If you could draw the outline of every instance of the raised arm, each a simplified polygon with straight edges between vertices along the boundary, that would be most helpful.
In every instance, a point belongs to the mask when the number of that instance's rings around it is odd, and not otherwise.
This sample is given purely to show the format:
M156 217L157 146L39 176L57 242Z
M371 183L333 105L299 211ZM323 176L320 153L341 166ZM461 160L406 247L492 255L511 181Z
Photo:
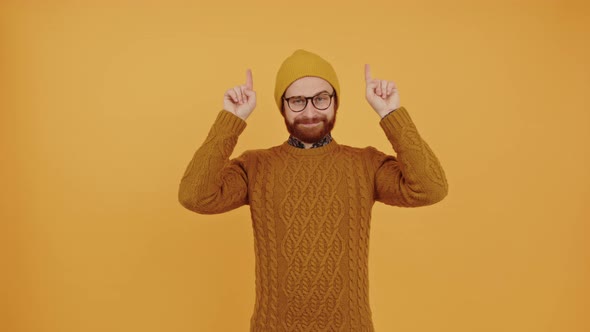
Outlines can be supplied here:
M195 153L190 161L180 182L178 196L179 201L185 208L198 213L207 214L222 213L248 203L248 180L246 170L248 155L243 153L239 158L229 159L235 147L238 138L246 126L245 120L256 106L256 95L253 90L252 75L249 69L246 75L246 84L228 89L224 95L224 110L220 111L205 141Z
M397 155L387 155L374 149L368 149L372 153L370 158L375 171L375 199L389 205L412 207L430 205L442 200L448 194L448 185L444 171L437 157L420 135L407 110L400 106L400 99L397 87L394 82L372 78L369 65L365 65L366 95L367 100L372 107L381 117L380 124Z
M423 140L411 119L405 107L400 107L394 112L388 115L379 122L397 156L390 155L374 150L371 158L375 172L375 199L389 205L412 207L430 205L440 201L448 194L448 185L444 171L438 159L427 143Z

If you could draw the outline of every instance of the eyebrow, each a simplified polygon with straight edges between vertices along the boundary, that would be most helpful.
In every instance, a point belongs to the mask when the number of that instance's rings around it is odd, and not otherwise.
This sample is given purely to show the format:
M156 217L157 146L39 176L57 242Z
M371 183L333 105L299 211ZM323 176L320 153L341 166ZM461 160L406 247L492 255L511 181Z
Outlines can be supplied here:
M335 92L330 92L326 90L323 90L317 93L310 97L314 97L320 94L325 92L330 94ZM288 97L284 96L285 99L288 99L294 97L306 97L302 95L293 95L295 96Z

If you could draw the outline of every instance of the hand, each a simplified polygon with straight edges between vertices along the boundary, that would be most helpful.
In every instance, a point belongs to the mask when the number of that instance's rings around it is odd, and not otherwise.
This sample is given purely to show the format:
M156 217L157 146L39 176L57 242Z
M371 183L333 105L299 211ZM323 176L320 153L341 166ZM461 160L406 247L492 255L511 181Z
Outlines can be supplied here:
M396 86L394 82L385 80L373 79L371 75L370 66L365 64L366 95L366 99L372 107L379 115L382 118L390 112L400 107L400 97Z
M245 120L253 111L256 105L256 94L253 88L252 72L249 68L246 73L246 84L231 88L226 91L224 95L224 110L228 111Z

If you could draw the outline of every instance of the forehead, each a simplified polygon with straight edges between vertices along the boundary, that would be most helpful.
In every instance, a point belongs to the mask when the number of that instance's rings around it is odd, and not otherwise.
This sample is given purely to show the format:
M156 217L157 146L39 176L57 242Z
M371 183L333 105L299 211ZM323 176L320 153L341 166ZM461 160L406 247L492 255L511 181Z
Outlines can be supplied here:
M295 81L286 89L285 93L285 97L297 96L301 95L310 96L314 95L319 92L324 91L332 92L333 88L331 87L330 83L323 79L318 77L310 77L301 78Z

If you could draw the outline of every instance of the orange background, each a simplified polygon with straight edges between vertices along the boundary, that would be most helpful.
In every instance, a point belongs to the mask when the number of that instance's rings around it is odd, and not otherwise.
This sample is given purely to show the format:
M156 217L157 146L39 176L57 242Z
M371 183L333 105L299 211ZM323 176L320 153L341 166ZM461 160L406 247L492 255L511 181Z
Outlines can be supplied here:
M288 136L272 98L274 77L282 60L299 47L318 53L330 61L339 74L343 93L334 136L340 143L361 147L370 145L393 154L373 112L364 99L364 63L371 63L374 77L396 81L402 100L422 135L440 159L449 181L449 196L436 206L404 210L377 203L373 212L370 259L370 293L376 331L590 332L589 172L590 6L584 1L378 1L344 2L213 1L202 4L195 1L105 2L61 2L3 1L0 11L2 194L0 202L0 330L9 332L182 331L247 331L254 304L254 265L253 236L247 206L222 215L202 216L183 209L176 200L178 184L192 153L201 144L222 105L223 91L244 81L246 68L252 68L259 102L234 153L281 144Z

